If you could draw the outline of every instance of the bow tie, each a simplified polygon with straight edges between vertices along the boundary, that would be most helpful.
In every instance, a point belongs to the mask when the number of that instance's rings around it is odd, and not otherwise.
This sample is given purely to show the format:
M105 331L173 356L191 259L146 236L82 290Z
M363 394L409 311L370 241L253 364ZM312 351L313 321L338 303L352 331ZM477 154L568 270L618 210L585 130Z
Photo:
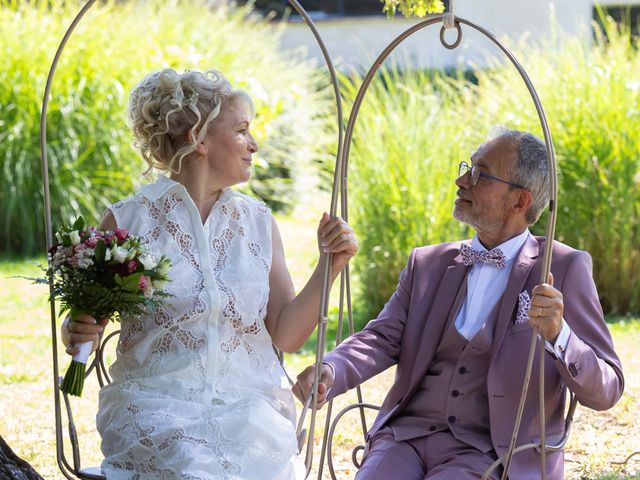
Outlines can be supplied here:
M488 251L478 251L466 244L462 244L460 248L460 252L463 258L463 263L467 266L472 265L478 262L492 264L500 269L505 268L506 260L504 253L498 248Z

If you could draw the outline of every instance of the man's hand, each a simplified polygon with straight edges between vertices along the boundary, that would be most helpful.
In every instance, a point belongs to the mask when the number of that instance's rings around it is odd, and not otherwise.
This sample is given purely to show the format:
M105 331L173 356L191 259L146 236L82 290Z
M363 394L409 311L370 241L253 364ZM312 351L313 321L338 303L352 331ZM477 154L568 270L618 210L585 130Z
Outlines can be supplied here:
M311 365L298 375L296 383L292 388L292 391L301 403L305 403L312 389L316 370L315 365ZM317 408L321 408L326 402L326 397L329 390L332 386L334 382L333 369L324 363L321 368L320 376L316 401Z
M531 325L539 330L546 340L553 344L556 340L562 328L563 316L563 298L562 293L553 287L553 276L550 272L549 277L549 283L538 284L532 291L533 295L528 313Z

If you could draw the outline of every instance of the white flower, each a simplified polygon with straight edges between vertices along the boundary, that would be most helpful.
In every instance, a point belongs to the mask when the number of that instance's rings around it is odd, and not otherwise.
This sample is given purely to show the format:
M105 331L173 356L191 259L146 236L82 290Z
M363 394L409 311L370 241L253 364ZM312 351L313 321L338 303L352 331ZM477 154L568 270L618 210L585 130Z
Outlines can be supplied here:
M145 270L150 270L156 267L157 263L154 258L150 255L147 254L140 257L140 262L142 263Z
M71 241L72 244L75 245L79 244L81 240L80 241L80 236L79 232L74 230L75 231L70 232L69 237Z
M153 282L153 286L158 289L163 289L168 282L165 280L156 280L154 281Z
M169 272L171 265L170 263L166 258L165 261L160 262L159 266L158 267L158 274L162 276L167 276Z
M124 262L127 258L128 253L129 253L127 249L120 246L114 246L111 250L112 256L114 260L115 261L119 263L124 263Z
M55 234L56 240L57 238L58 243L62 243L63 242L62 237L59 232L56 232Z
M90 267L94 263L92 258L88 258L84 256L81 256L83 257L78 258L78 267L86 269Z
M111 250L109 249L108 248L105 252L105 261L110 261L111 259Z

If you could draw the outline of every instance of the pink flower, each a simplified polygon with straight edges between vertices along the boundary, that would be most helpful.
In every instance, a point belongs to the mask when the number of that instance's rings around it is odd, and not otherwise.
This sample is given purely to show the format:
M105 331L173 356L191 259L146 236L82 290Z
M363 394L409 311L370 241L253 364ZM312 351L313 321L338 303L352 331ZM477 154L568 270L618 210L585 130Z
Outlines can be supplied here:
M94 236L87 239L84 243L87 247L91 248L95 248L99 240L99 238Z
M148 297L152 296L153 292L153 289L151 280L148 276L142 275L140 278L139 285L139 289L143 292L144 296Z
M88 247L83 243L82 243L72 246L74 253L78 253L86 249Z
M123 228L115 228L114 233L117 238L119 242L124 242L127 238L129 234L128 230Z
M68 265L73 268L79 268L80 264L80 257L75 255L70 257L69 257L67 261Z
M135 273L138 267L138 263L134 260L132 260L127 263L127 269L129 274ZM143 287L140 288L143 289Z

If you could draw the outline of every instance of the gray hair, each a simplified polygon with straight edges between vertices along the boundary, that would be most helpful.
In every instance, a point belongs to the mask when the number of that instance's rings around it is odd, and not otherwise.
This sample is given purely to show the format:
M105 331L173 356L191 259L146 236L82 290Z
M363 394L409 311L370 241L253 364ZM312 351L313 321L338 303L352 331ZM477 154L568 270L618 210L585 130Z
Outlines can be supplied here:
M512 175L511 181L524 187L532 194L533 200L531 205L526 214L526 219L529 225L536 223L545 208L549 204L550 196L550 184L546 145L541 139L527 132L509 129L502 127L493 131L495 137L509 140L514 142L518 152L518 160Z
M133 89L130 95L128 108L130 125L134 136L134 143L149 166L147 173L153 169L163 171L180 172L183 159L195 151L196 147L205 137L210 124L233 99L242 98L254 116L254 106L249 96L244 92L232 89L230 84L219 71L211 70L203 72L195 71L187 71L181 74L170 68L160 71L149 74ZM189 132L194 140L189 142Z

